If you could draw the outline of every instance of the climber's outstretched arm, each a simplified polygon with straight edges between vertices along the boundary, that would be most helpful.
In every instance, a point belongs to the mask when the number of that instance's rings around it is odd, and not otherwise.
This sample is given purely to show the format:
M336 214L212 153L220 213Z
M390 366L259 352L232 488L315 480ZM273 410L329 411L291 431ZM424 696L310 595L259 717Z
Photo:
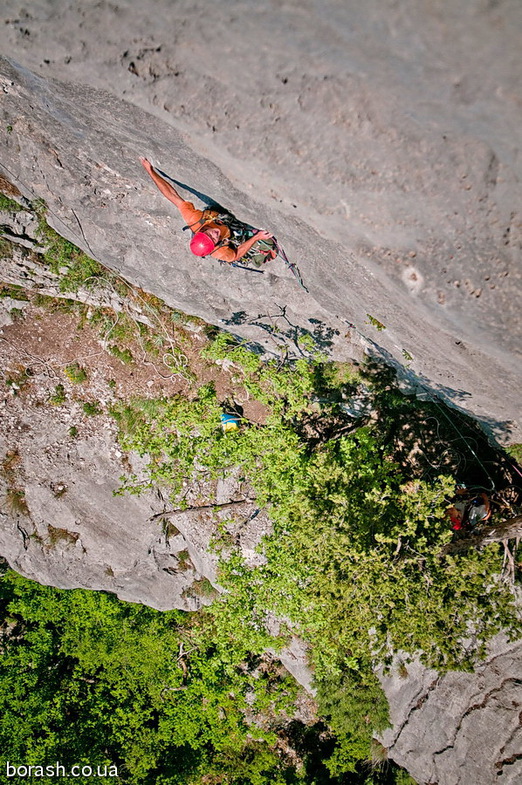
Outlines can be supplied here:
M169 183L155 171L151 163L146 158L142 157L139 160L162 194L179 209L180 207L185 201L178 193L173 186Z

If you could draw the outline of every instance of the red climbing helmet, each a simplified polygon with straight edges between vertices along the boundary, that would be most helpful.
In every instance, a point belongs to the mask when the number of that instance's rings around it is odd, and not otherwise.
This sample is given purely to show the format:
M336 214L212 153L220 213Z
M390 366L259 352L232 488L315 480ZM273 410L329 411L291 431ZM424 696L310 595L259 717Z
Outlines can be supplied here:
M215 247L215 243L203 232L196 232L192 238L190 245L191 252L198 256L202 257L212 252Z

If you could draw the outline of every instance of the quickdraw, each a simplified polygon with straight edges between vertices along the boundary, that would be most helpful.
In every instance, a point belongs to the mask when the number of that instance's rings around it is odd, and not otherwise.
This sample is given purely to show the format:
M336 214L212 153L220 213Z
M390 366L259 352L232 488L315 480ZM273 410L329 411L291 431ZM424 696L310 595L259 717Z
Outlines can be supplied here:
M293 274L302 288L309 294L309 290L304 283L302 279L301 274L297 265L289 260L284 250L280 244L274 236L273 238L274 244L278 255L282 258L287 266Z

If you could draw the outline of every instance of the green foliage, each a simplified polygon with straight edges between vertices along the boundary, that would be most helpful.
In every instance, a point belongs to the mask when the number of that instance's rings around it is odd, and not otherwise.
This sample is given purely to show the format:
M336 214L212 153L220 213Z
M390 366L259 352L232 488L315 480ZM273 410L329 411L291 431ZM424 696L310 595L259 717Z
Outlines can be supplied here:
M5 381L7 385L15 396L25 391L29 385L32 374L32 369L22 366L18 366L14 371L10 372Z
M185 479L199 474L195 465L197 456L206 457L208 466L201 470L202 475L220 476L223 461L230 467L234 465L236 453L233 442L219 437L221 411L212 385L200 388L197 400L189 401L180 396L155 401L147 400L135 400L127 404L119 403L111 410L120 425L122 446L126 449L132 449L151 458L148 468L150 481L140 487L152 487L154 483L169 484L173 499L180 493ZM126 484L127 488L139 492L140 486L134 485L132 480Z
M354 386L360 384L362 380L359 372L357 368L354 364L346 362L331 362L325 366L332 375L330 385L334 388L344 388L348 385L352 390Z
M363 760L372 758L372 732L381 732L389 725L388 704L376 676L371 672L362 674L356 670L347 670L331 674L317 682L317 698L320 714L327 719L330 726L336 733L341 741L340 749L344 748L344 755L348 752L353 760ZM332 773L337 772L337 763L331 761L329 767Z
M410 776L408 772L402 769L398 769L395 773L395 785L417 785L416 781Z
M164 352L163 357L163 363L168 370L173 374L179 374L188 381L191 382L195 381L197 377L191 369L190 370L189 360L186 354L177 346L171 346L168 351Z
M238 343L229 335L221 332L201 354L206 357L215 361L231 363L237 368L240 374L237 381L243 385L248 394L270 408L277 419L282 416L286 422L294 417L301 418L307 413L314 410L311 396L315 388L316 370L320 363L303 359L283 365L273 360L264 362L243 343Z
M242 343L220 332L205 348L205 357L230 369L236 397L259 403L266 414L262 425L245 420L235 434L224 434L220 422L223 406L212 384L203 385L190 397L120 401L110 410L119 425L121 446L146 458L146 478L125 477L122 489L134 493L160 485L177 507L186 505L186 486L237 476L254 491L258 507L267 509L274 528L260 546L266 562L250 569L222 522L219 582L226 591L218 595L206 579L196 580L186 594L214 599L199 615L159 614L100 595L37 589L10 576L4 584L7 625L16 624L5 637L6 667L1 671L2 710L7 712L0 734L7 754L26 760L61 759L116 762L124 768L124 783L175 783L379 783L400 781L400 776L367 769L362 762L376 759L378 749L371 739L388 721L386 702L374 674L376 664L390 664L393 652L400 650L440 669L471 667L490 636L502 628L514 634L520 628L509 588L498 580L502 558L498 545L444 559L440 553L451 537L444 511L455 486L448 473L417 471L408 455L434 410L418 407L399 393L389 379L311 358L286 363L264 360ZM283 755L274 752L276 720L291 712L296 686L264 666L263 651L283 646L292 633L308 642L320 711L327 724L320 765L313 769L310 751L302 751L303 768L289 768ZM153 345L172 371L193 379L187 355L166 336L157 337L125 317L97 310L91 320L119 352L131 335ZM339 405L356 391L362 377L369 385L378 417L358 429ZM285 619L284 632L275 640L267 631L268 619ZM86 372L76 362L65 370L75 384L87 380ZM7 699L15 670L23 675L11 710ZM56 529L48 535L65 548L75 534ZM177 571L193 569L188 551L177 553ZM244 718L251 710L268 719L249 726ZM97 403L83 405L85 414L101 413ZM163 305L150 299L150 310L161 316ZM165 536L177 534L163 522Z
M52 272L60 276L59 287L61 292L76 291L81 287L91 287L103 279L111 276L105 268L87 255L72 243L64 238L48 225L46 218L47 209L43 201L39 200L33 205L39 218L38 229L38 237L41 244L44 248L44 259Z
M506 450L511 457L515 459L518 464L522 465L522 443L513 443L506 448Z
M127 348L122 349L116 345L111 345L109 348L110 353L118 359L123 363L127 365L133 363L134 359L131 351Z
M65 387L60 383L54 387L54 391L49 398L50 403L54 405L62 405L66 400Z
M75 763L118 765L119 782L129 785L189 785L200 782L225 782L234 784L305 783L284 757L273 752L274 732L249 725L245 719L252 693L270 694L275 713L287 697L287 680L280 681L275 673L263 676L246 667L232 640L215 640L212 617L202 612L196 616L176 611L159 613L147 607L123 603L103 592L63 591L35 584L9 572L0 581L0 596L4 625L0 666L0 740L3 760L22 761L27 765L59 760L67 767Z
M91 311L89 319L91 325L97 327L103 340L107 341L110 340L116 342L115 346L124 345L133 339L135 335L137 327L133 320L125 314L116 314L111 310L102 308L98 308Z
M178 570L183 571L195 568L190 557L188 550L184 549L186 550L181 551L176 554L176 557L178 561ZM178 533L176 529L177 534Z
M0 210L5 211L16 212L20 211L24 209L19 203L5 195L4 193L0 192Z
M520 629L511 591L497 579L503 560L498 545L444 559L440 553L451 538L445 511L454 490L454 480L443 474L423 479L397 455L404 430L394 437L402 418L415 419L417 409L384 378L370 379L381 416L377 422L346 435L330 430L330 424L344 425L337 403L354 385L319 362L301 360L285 367L266 361L222 333L204 350L207 358L233 367L237 384L269 410L265 425L246 425L230 437L219 428L220 406L212 386L202 387L192 402L179 397L154 401L134 401L116 409L123 447L148 457L147 482L128 477L124 486L135 493L158 484L170 490L172 501L181 506L184 483L222 478L233 472L251 483L259 506L268 508L274 531L261 545L267 563L253 570L246 566L230 538L222 551L219 582L227 591L210 606L218 636L229 636L252 651L279 644L265 632L268 616L288 619L293 632L308 642L321 708L339 741L326 763L332 776L357 771L360 760L372 758L371 737L387 723L386 703L373 673L376 664L389 664L394 651L402 650L439 669L471 668L489 638L502 628L514 634Z
M13 250L12 244L9 240L5 238L0 229L0 255L7 258L11 258L12 254L12 248Z
M35 306L41 307L52 313L80 313L85 306L83 304L71 299L52 297L33 292L32 297L32 301Z
M204 578L199 580L194 581L190 588L188 589L186 593L192 596L199 597L211 598L215 598L218 593L212 584L208 579Z
M0 284L0 298L6 298L8 297L20 301L28 301L29 299L26 291L21 287L16 285Z
M93 402L89 401L83 403L82 408L83 412L88 416L94 416L102 414L102 409L98 403L99 402Z
M80 384L86 381L88 377L87 373L83 367L79 365L79 363L75 362L70 364L65 367L64 372L67 377L72 383L76 384Z
M367 313L368 320L368 324L370 324L375 327L378 331L382 331L386 329L386 326L376 318L371 315Z
M14 307L10 309L9 314L13 322L21 321L24 319L25 315L23 309L22 309Z

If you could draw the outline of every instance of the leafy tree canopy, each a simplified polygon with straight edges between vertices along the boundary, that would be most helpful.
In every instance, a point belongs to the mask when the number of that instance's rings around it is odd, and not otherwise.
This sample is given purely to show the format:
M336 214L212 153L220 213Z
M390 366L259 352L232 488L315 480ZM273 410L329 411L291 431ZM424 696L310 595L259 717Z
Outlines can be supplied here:
M265 557L262 566L250 568L226 535L227 523L216 526L216 548L222 552L219 582L227 591L198 614L160 613L101 593L59 590L38 586L9 572L0 583L3 614L2 657L0 664L0 736L5 759L28 764L59 760L65 764L116 764L123 783L208 785L323 784L405 783L408 775L391 768L370 770L367 761L380 758L373 736L388 725L387 704L375 674L376 665L391 664L396 651L403 657L420 655L425 663L440 669L472 667L488 639L501 628L516 635L520 627L510 587L499 580L502 556L498 544L456 555L441 555L451 537L445 511L455 486L451 462L434 467L433 452L444 454L429 428L434 409L398 395L385 378L369 376L365 381L372 397L373 417L356 423L342 407L362 380L316 357L289 364L266 362L222 334L206 350L208 360L225 361L235 369L237 390L265 407L263 424L242 419L239 431L225 434L219 425L223 407L212 384L203 385L193 397L130 401L113 406L123 447L147 457L146 477L124 477L120 493L161 485L178 508L186 504L183 488L201 479L207 482L233 475L250 488L258 506L268 510L274 529L260 546ZM291 720L297 686L266 660L265 649L282 647L293 633L308 643L321 720L311 729ZM268 633L268 619L279 619L282 631L276 639ZM416 463L410 458L420 443L429 458ZM437 420L437 440L446 439Z
M235 470L251 484L259 505L267 507L275 529L261 546L267 563L253 570L243 563L239 549L222 559L220 581L228 591L211 609L217 622L253 649L262 645L268 616L286 620L287 628L308 642L322 712L343 742L331 772L355 770L355 761L370 755L370 735L386 726L386 705L373 673L377 664L391 664L394 652L421 656L426 664L440 669L471 668L492 635L502 629L515 633L521 629L510 588L500 581L502 555L497 544L449 557L440 553L451 538L446 512L455 484L450 461L442 461L452 442L433 403L422 404L398 394L386 373L366 376L378 417L358 428L343 413L342 401L356 389L354 379L344 380L336 369L315 359L281 367L273 361L266 363L222 334L207 350L208 357L235 364L240 386L269 410L264 425L245 422L239 432L225 435L219 428L221 405L212 386L202 387L196 400L179 399L136 403L114 413L121 423L123 445L149 457L147 486L159 483L170 488L173 502L179 504L182 484L201 476L217 479ZM424 464L407 459L406 452L419 452L419 441L427 456ZM439 471L426 471L434 452L441 455ZM125 488L138 493L143 484L130 477ZM436 442L432 421L436 419Z

